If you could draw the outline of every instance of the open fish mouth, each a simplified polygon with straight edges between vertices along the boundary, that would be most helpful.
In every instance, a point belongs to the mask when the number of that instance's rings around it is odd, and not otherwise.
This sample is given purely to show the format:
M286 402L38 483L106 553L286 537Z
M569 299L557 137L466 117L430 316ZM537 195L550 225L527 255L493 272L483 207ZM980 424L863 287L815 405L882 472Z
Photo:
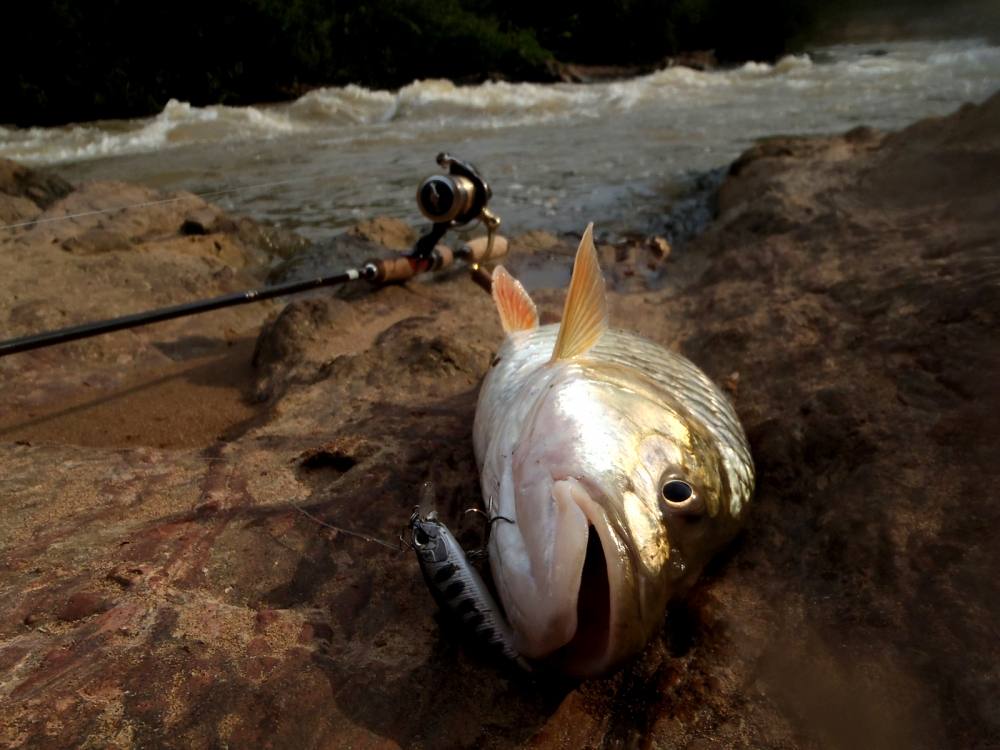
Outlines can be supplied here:
M607 653L611 634L612 601L607 561L600 537L593 525L589 525L587 545L583 568L581 574L576 606L576 630L570 642L559 651L556 658L570 671L574 671L574 666L590 663Z
M518 508L518 528L498 527L500 566L498 589L516 635L519 648L527 657L549 663L570 674L589 675L603 670L617 648L614 639L620 617L617 605L627 575L621 564L620 544L608 521L605 510L583 483L573 477L549 483L550 503L528 502ZM543 526L547 527L546 534L536 533Z
M576 628L568 642L555 655L563 671L573 674L590 675L604 670L616 649L615 638L621 614L619 604L626 575L619 552L621 544L609 522L606 509L601 504L602 494L598 488L575 479L558 482L566 492L567 486L572 499L586 518L587 530L583 560L579 574L575 605Z

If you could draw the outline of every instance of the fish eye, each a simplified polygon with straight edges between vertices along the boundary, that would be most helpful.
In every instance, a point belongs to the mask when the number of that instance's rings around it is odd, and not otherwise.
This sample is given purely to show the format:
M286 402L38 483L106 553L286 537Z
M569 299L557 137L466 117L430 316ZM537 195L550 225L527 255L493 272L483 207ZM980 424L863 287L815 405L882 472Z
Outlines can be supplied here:
M681 504L686 502L693 496L694 491L690 484L680 479L672 479L663 484L661 491L663 497L668 503L675 504Z

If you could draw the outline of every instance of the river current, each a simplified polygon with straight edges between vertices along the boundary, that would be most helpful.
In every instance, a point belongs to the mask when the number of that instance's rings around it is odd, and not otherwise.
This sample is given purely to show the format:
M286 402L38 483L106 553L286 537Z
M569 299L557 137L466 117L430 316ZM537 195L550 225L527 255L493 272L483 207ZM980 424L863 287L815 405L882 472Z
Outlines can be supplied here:
M251 107L195 106L172 100L157 117L46 128L0 128L0 155L28 164L53 166L70 180L115 179L134 181L162 189L214 193L209 199L232 211L292 228L319 241L368 215L391 215L418 222L413 193L419 180L437 170L434 155L445 150L477 163L494 187L494 208L512 233L538 228L578 232L590 220L605 234L662 231L665 212L705 171L727 164L756 139L779 134L835 133L860 125L895 129L923 117L947 114L965 102L980 102L1000 87L1000 48L977 39L833 46L770 64L753 63L707 73L679 67L628 80L591 84L488 83L465 88L441 80L417 81L397 91L375 91L353 86L317 89L290 103Z

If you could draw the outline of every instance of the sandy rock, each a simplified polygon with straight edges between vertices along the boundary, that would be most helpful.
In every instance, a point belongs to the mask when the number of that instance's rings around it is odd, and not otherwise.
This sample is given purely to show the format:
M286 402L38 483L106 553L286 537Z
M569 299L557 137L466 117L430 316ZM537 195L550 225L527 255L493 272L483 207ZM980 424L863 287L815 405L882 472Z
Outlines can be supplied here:
M290 256L271 270L267 278L268 284L282 284L317 277L337 274L348 268L360 268L369 260L390 255L384 247L350 233L345 233L325 240L313 243ZM333 294L350 296L353 292L349 287L334 288Z
M108 611L112 607L111 603L100 594L92 592L77 592L70 596L65 605L58 614L59 619L68 622L73 622Z
M78 235L69 237L61 243L61 248L70 253L80 255L95 254L109 252L121 252L131 249L131 241L126 235L104 229L92 228Z
M32 170L6 159L0 159L0 224L17 224L38 218L47 207L70 192L72 188L65 180L53 174Z
M6 605L0 620L0 744L15 747L110 746L445 747L848 747L923 748L988 746L999 733L996 675L998 476L995 465L999 302L994 279L1000 251L999 170L1000 97L889 136L869 133L766 144L744 156L723 188L721 218L704 235L672 256L658 287L610 295L611 320L687 354L730 390L750 437L760 479L746 531L668 615L644 654L616 675L583 684L499 669L440 622L410 554L393 545L425 482L434 482L439 512L469 549L482 543L482 523L462 511L479 503L470 436L478 384L501 337L490 299L459 272L341 299L327 293L293 301L261 332L255 348L235 346L213 367L178 375L198 395L179 410L205 421L232 392L258 396L251 416L161 448L152 418L132 441L88 439L65 427L78 411L27 418L22 393L70 387L56 360L24 359L2 371L0 398L21 413L19 432L0 428L0 585ZM123 272L159 251L148 219L116 228L141 243L130 253L76 256L58 247L17 258L34 275L114 256ZM86 313L93 289L66 289L22 300L17 326L55 304ZM197 337L210 340L218 322L200 319L161 335L159 346L183 366ZM576 239L567 239L509 261L570 263ZM76 364L93 355L112 374L137 364L101 359L121 351L102 341L99 356L70 349L61 355ZM115 377L93 367L94 399L124 399ZM536 285L542 320L559 315L563 293ZM205 293L219 283L211 272L193 275L191 292ZM224 386L212 374L221 368L240 378ZM174 213L169 242L181 238Z
M166 196L144 187L113 182L91 182L72 189L55 177L44 177L20 167L5 167L7 188L35 198L33 218L40 223L0 231L0 276L3 280L6 303L0 311L0 338L20 336L258 286L262 282L276 243L265 238L280 236L269 229L254 230L252 222L233 219L190 193ZM0 359L0 374L31 373L11 397L10 407L44 403L88 380L122 379L133 364L168 364L173 357L159 347L178 348L167 343L191 330L191 320L179 320L21 355L16 362ZM267 304L209 314L218 332L214 337L222 349L242 332L255 337L258 326L276 305ZM185 222L197 222L203 231L182 233ZM0 414L0 424L11 414Z
M339 339L358 329L355 309L344 301L328 296L291 301L272 323L266 326L257 340L253 363L257 371L256 399L264 400L270 398L280 389L284 389L291 380L305 382L317 378L320 369L329 357L329 342L335 337Z
M22 199L42 210L46 209L58 200L72 192L72 186L59 176L45 171L32 170L7 159L0 159L0 197L14 199Z
M403 251L410 250L418 237L417 231L400 219L389 217L377 217L361 222L347 230L348 235L392 250Z
M563 242L555 235L549 232L542 230L532 230L511 238L512 246L511 253L522 254L534 254L540 252L551 250L562 246Z

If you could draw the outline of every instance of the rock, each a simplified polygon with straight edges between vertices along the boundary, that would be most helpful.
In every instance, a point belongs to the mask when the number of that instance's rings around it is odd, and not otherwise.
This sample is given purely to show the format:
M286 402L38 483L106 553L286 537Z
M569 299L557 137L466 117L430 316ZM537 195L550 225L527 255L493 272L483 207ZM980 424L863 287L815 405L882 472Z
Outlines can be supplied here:
M490 300L459 272L341 298L325 293L291 301L279 315L228 319L241 332L261 332L256 347L234 345L217 368L162 372L210 349L221 324L205 316L159 331L155 377L179 380L193 418L206 420L235 388L212 378L218 367L248 373L248 390L266 399L246 421L163 448L150 438L157 425L139 421L131 445L85 443L69 426L81 406L34 414L35 404L71 390L99 402L127 399L115 386L121 370L141 364L111 338L4 366L0 399L21 421L16 433L0 421L0 582L6 595L0 630L4 707L0 744L17 747L132 746L763 747L850 747L923 748L987 746L1000 732L995 703L996 623L1000 476L995 468L999 302L994 283L1000 255L1000 95L981 105L895 133L770 141L744 154L725 181L718 221L670 257L659 284L609 297L612 324L635 330L691 357L733 395L759 468L758 488L744 534L669 613L645 653L614 676L584 683L506 673L439 624L414 559L395 542L426 481L433 483L438 511L468 549L483 544L482 521L462 513L479 502L470 435L477 388L502 335ZM217 290L214 239L230 235L177 236L184 213L105 220L132 243L132 250L79 257L48 244L4 246L0 283L12 292L47 268L56 281L13 304L17 324L91 312L97 293L81 270L122 276L121 306L135 298L158 255L157 295L206 294ZM543 321L558 317L572 253L579 238L559 238L510 261L552 264L533 292ZM631 284L649 260L664 260L660 243L638 240L602 250ZM350 236L333 251L389 253ZM148 232L168 226L170 241L161 246Z
M564 63L553 60L548 65L549 73L557 80L568 83L593 83L634 78L652 72L664 66L659 63L654 63L638 65L590 65L571 63Z
M714 50L697 50L684 53L668 58L670 66L680 66L689 68L700 71L707 71L716 69L719 65Z
M347 235L393 250L402 251L407 251L412 248L418 237L418 232L403 221L392 217L376 217L360 222L347 230Z
M543 230L532 230L511 238L511 252L518 255L524 253L533 254L542 251L547 251L562 245L562 243L558 237L551 233Z
M0 158L0 224L21 224L38 218L46 208L72 191L72 186L60 177L49 173L29 169L12 161Z
M112 182L92 182L73 189L59 179L2 161L0 165L0 188L36 198L30 216L42 222L0 234L0 276L8 303L0 311L1 338L21 336L259 286L271 261L273 246L264 239L271 231L252 231L253 222L231 220L221 210L188 193L169 198L144 187ZM89 339L0 361L0 378L19 371L29 376L6 403L14 409L59 402L67 393L66 385L92 379L125 381L133 364L164 364L168 359L157 343L181 336L190 326L190 320L177 320L94 339ZM213 337L215 351L228 347L223 331L256 331L277 303L264 304L212 313L216 333ZM185 221L196 221L205 233L185 236L177 231ZM6 408L0 414L0 428L14 416Z
M128 237L118 233L98 228L92 228L78 235L69 237L60 244L61 248L67 252L78 255L88 255L109 252L117 252L128 251L131 247L131 243Z
M17 198L25 198L42 209L47 209L58 200L68 195L73 189L69 182L56 175L45 171L33 170L6 159L0 159L0 194Z
M268 284L279 284L337 274L348 268L360 268L368 261L374 258L387 257L393 254L380 245L350 233L345 233L321 242L314 243L297 251L272 269L267 278ZM334 289L333 293L339 296L351 297L354 293L356 285L346 285Z
M665 260L671 254L671 247L668 241L664 237L655 236L649 238L647 241L648 248L656 260Z
M106 612L111 608L111 604L100 594L92 592L78 592L70 596L65 605L58 614L59 619L66 622L73 622L87 618L95 614Z
M255 398L262 400L269 398L285 388L292 380L304 382L317 377L329 354L330 330L337 331L336 338L347 337L357 328L356 314L352 307L344 301L326 296L302 299L291 302L272 323L266 326L258 338L252 363L258 372Z

